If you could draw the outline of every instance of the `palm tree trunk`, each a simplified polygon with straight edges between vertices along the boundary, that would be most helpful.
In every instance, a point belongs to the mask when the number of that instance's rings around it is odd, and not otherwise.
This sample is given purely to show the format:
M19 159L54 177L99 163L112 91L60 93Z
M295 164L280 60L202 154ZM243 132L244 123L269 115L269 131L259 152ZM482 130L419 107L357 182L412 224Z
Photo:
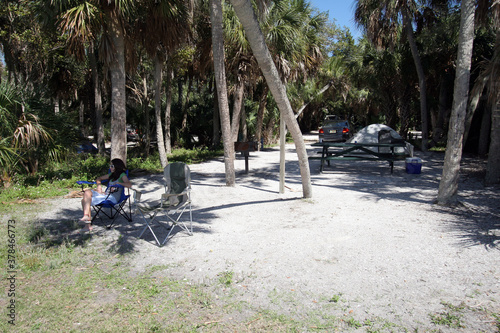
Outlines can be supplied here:
M101 89L99 79L97 63L95 55L93 48L89 48L89 57L92 74L92 78L94 94L95 118L95 126L94 133L96 134L97 142L96 141L99 155L103 156L105 153L105 143L103 121L103 109L102 104Z
M247 142L248 140L248 133L247 116L244 101L242 98L241 108L240 123L241 140L244 142Z
M181 127L181 131L186 134L186 137L189 137L189 133L187 133L188 115L189 106L190 100L190 95L192 91L192 87L193 79L189 76L187 76L187 80L188 84L186 94L186 99L183 106L182 111L183 111L183 115Z
M214 103L213 122L212 144L212 148L215 149L220 143L220 115L218 103L218 98L214 98L213 105ZM214 89L213 80L211 80L210 89L210 93Z
M458 183L463 143L464 126L466 113L468 96L474 31L475 0L463 0L461 7L461 18L457 62L457 67L454 88L454 95L446 150L442 176L439 186L437 199L437 203L445 205L452 204L457 201Z
M87 132L84 125L84 114L85 109L84 104L82 100L80 100L79 111L79 124L80 132L82 136L87 137Z
M279 108L282 116L294 140L298 157L303 189L303 196L306 198L312 198L312 190L309 166L308 158L304 140L286 93L285 87L282 83L278 72L267 47L264 36L261 30L250 0L231 0L236 13L246 32L249 43L262 71Z
M489 148L488 159L485 181L485 185L500 184L500 103L500 90L498 86L498 80L493 81L490 81L489 90L490 98L492 99L491 120L491 139ZM500 72L500 26L496 25L496 43L491 65L492 69L493 77L498 77L498 73ZM498 3L495 8L497 10L497 14L500 14L500 6Z
M489 142L491 133L491 125L492 117L491 112L491 108L488 104L484 109L481 121L481 125L480 129L479 140L477 148L478 156L485 157L488 153ZM463 142L466 142L465 137Z
M257 115L256 136L257 140L259 143L259 148L260 146L260 142L262 141L262 137L264 118L265 111L267 103L268 86L266 85L263 89L262 95L260 100L259 103L259 107Z
M489 149L488 159L486 171L485 181L485 185L489 185L496 184L500 183L500 120L500 100L494 103L491 113L491 139Z
M425 75L416 43L414 36L413 30L409 16L406 9L403 12L403 25L406 31L408 40L410 45L411 52L413 57L419 81L420 99L421 120L422 132L422 146L421 148L423 151L427 151L428 137L428 118L427 105L426 82Z
M111 113L111 159L118 158L126 163L127 154L126 127L126 106L125 83L125 63L124 40L124 35L123 30L116 12L112 11L110 17L110 36L115 48L114 58L109 65L110 71L112 91L111 102L112 100Z
M239 141L238 134L239 134L240 122L242 107L244 100L243 98L244 94L244 83L242 78L238 78L238 82L235 91L234 95L233 110L231 125L232 139L233 142Z
M433 126L433 130L432 137L427 147L432 148L438 144L444 132L445 120L448 116L447 112L448 108L447 104L448 94L447 74L441 76L440 82L439 105L438 109L437 116L434 117L435 119ZM466 142L466 134L465 136L464 142Z
M163 131L161 115L161 101L162 79L162 63L157 55L155 58L155 78L154 76L155 84L155 109L156 131L157 146L159 154L160 161L162 168L166 167L168 163L167 157L165 149Z
M150 122L149 109L149 95L147 81L147 75L144 71L142 81L143 89L142 93L144 97L142 100L142 109L144 114L145 137L143 142L145 157L149 157L150 152L151 134Z
M166 84L166 96L165 119L164 137L165 145L165 150L168 155L172 152L171 139L171 116L172 94L172 86L171 88L173 73L167 63L166 75L167 73Z
M225 57L223 41L223 17L221 0L210 0L210 12L212 27L212 43L214 63L214 68L220 114L223 140L226 183L227 186L235 186L234 156L234 145L231 139L231 129L229 107L227 93L227 87L224 61L225 63Z
M471 96L467 113L465 123L464 143L468 142L467 141L474 114L480 101L481 96L483 95L483 91L488 79L488 77L482 79L482 81L478 79L475 84L471 92Z

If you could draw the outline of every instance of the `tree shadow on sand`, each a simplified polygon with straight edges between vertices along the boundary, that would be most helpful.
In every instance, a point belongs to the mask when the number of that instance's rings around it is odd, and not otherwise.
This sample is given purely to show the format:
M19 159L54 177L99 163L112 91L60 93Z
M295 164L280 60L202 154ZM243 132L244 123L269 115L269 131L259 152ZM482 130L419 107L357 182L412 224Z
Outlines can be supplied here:
M404 162L400 165L396 164L392 175L388 166L381 162L358 161L353 163L340 162L325 168L323 173L319 173L319 161L310 162L312 173L314 186L326 187L339 190L347 189L364 193L367 197L395 201L412 201L430 205L433 211L451 216L444 227L451 233L457 235L459 246L467 247L481 245L488 249L500 249L500 186L484 187L483 182L485 171L485 161L476 157L464 156L461 165L458 195L458 204L452 207L446 207L435 204L440 178L442 173L444 153L421 153L424 161L421 174L407 174L404 168ZM348 181L332 182L332 176L340 174L348 177L341 178Z
M443 155L438 153L430 153L421 156L424 162L421 174L406 174L404 167L404 162L396 164L392 175L388 165L382 162L360 161L347 163L339 162L325 168L323 173L319 173L319 161L310 161L311 176L314 196L315 188L330 189L337 194L346 190L359 192L371 200L408 201L425 204L436 212L450 216L443 227L458 237L458 245L464 247L481 245L489 249L498 249L500 245L500 187L485 188L482 183L484 165L476 158L464 158L459 187L460 205L453 207L442 207L433 203L436 196L443 165ZM56 246L68 241L78 246L83 246L93 237L104 237L109 245L109 250L115 253L124 254L136 251L141 242L155 243L154 237L148 232L139 240L138 236L144 224L137 214L133 214L133 222L128 222L122 217L118 218L112 230L107 230L104 226L108 221L97 221L95 231L90 235L80 235L78 220L81 216L80 201L74 201L64 208L54 211L50 218L40 219L33 231L33 242L41 242L46 246ZM193 202L193 233L211 233L211 225L217 221L220 216L218 211L239 206L255 209L264 204L274 204L288 200L297 200L299 197L290 199L250 200L233 203L220 202L209 207L202 207ZM259 156L250 156L250 171L236 170L237 182L239 186L258 191L278 193L278 186L275 190L269 187L269 181L279 182L279 160L263 167L254 162ZM206 186L219 187L225 185L225 174L221 172L212 173L192 172L192 183L194 187ZM162 174L154 174L140 179L133 185L147 195L153 196L163 191ZM300 192L302 183L298 161L286 161L286 185L289 190ZM178 228L172 232L174 238L189 237ZM169 231L155 227L159 239L163 239ZM211 178L208 183L205 178ZM315 154L310 151L309 155Z

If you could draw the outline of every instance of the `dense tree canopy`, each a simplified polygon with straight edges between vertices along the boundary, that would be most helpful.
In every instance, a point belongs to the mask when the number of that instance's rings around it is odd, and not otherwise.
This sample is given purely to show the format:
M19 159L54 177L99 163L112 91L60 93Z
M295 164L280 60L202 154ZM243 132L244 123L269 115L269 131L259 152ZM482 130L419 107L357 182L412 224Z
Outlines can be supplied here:
M64 156L73 152L73 146L92 135L102 152L105 140L112 142L114 156L126 156L126 124L140 132L140 144L162 154L174 147L218 147L221 143L219 109L214 69L209 1L145 1L141 8L135 8L133 1L64 0L54 1L6 1L0 9L0 46L4 61L1 68L0 117L3 122L0 134L0 164L4 173L35 172L50 157ZM358 0L357 20L367 33L357 42L346 28L341 28L306 0L255 1L254 7L268 47L302 131L316 130L326 114L335 114L349 119L357 129L373 122L387 123L410 141L414 132L429 132L429 140L423 148L446 145L452 105L459 32L460 7L452 2L407 1L378 3L379 17L369 10L375 3L365 0ZM268 144L277 142L279 132L277 104L270 92L241 25L229 1L222 1L226 76L232 140L262 140ZM497 91L484 83L486 88L470 96L479 96L473 108L469 108L470 122L463 145L466 152L498 155L498 124L485 121L498 111ZM482 0L477 8L483 23L475 28L470 91L478 79L484 82L498 61L498 26L494 25L498 4ZM23 136L34 135L38 153L21 150ZM21 131L20 127L29 123L35 131ZM53 152L40 155L41 150ZM421 148L421 141L413 140Z

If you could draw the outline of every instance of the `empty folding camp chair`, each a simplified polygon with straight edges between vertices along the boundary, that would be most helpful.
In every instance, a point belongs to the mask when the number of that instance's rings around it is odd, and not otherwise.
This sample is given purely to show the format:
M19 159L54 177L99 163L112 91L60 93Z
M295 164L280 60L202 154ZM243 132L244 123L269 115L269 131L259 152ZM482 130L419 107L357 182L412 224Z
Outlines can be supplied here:
M160 246L164 245L170 238L176 227L178 227L189 235L192 235L192 211L190 193L191 188L190 183L190 171L188 165L178 162L167 164L164 170L165 190L158 202L147 202L139 201L137 204L138 211L145 223L144 227L138 236L140 239L147 230L151 232L157 243ZM162 242L159 241L156 233L152 226L154 222L160 225L167 233ZM167 218L166 222L161 221L157 218L159 213L164 213ZM185 212L189 214L189 220L185 221L181 218Z
M111 189L114 188L119 191L121 191L120 197L117 203L115 203L107 198L103 201L97 204L92 206L95 213L90 223L94 223L95 219L98 218L103 221L101 214L105 215L109 219L108 223L104 223L109 230L114 223L117 217L122 216L128 221L131 222L132 220L132 211L130 199L130 193L129 189L119 184L115 184L110 186L110 191L105 191L109 193L108 198L111 194ZM77 181L77 184L81 185L83 191L85 185L91 185L96 184L95 182L83 181ZM128 177L128 170L126 173ZM106 179L103 183L107 182Z

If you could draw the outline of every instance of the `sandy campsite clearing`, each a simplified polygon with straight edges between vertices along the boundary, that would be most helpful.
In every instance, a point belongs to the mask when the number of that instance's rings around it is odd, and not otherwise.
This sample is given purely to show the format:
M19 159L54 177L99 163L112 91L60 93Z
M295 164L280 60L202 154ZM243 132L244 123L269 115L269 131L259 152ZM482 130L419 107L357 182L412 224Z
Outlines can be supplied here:
M485 166L475 160L464 158L459 188L462 205L453 209L434 205L442 169L443 155L436 153L416 153L423 161L422 174L406 174L403 162L396 162L393 175L387 163L363 161L355 162L336 162L319 174L319 161L310 161L313 189L313 199L302 199L302 187L294 145L286 145L286 192L279 195L279 146L250 154L249 173L245 174L244 159L238 155L235 166L237 173L237 186L229 188L225 186L223 159L192 165L193 237L179 231L163 248L156 246L150 234L138 240L137 233L141 221L136 217L131 225L122 219L113 230L97 226L92 241L123 242L123 238L130 244L128 258L132 272L140 272L151 266L163 266L156 274L198 283L215 279L225 272L232 272L238 291L233 297L263 308L301 318L312 312L324 312L324 317L352 318L358 322L381 321L388 331L427 331L496 332L498 323L494 316L500 313L500 187L483 187L480 177ZM39 218L43 224L67 215L78 219L80 213L79 198L54 200L50 212L40 213ZM157 199L163 190L162 175L132 176L133 185L145 193L144 200ZM435 324L433 318L457 312L462 328ZM309 156L318 150L308 146ZM344 326L353 330L357 326Z

